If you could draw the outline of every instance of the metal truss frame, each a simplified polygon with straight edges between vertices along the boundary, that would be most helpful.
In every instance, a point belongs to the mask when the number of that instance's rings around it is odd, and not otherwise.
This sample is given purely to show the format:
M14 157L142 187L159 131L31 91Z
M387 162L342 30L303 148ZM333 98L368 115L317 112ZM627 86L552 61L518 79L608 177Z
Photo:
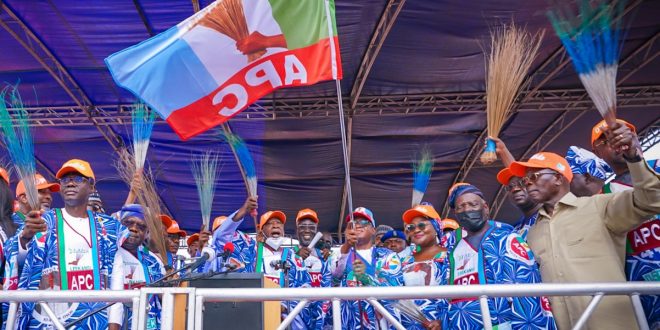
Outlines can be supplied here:
M539 90L560 73L570 64L570 58L561 45L529 76L524 85L532 87L531 94ZM452 185L465 180L477 161L484 148L487 135L487 131L484 129L471 147L462 165L454 179ZM627 5L620 15L614 18L614 22L620 20L631 12L641 4L644 0L636 0ZM449 212L448 204L445 200L441 215L445 218ZM525 104L528 100L528 96L521 96L519 104ZM511 111L506 121L510 120L515 112Z
M82 110L90 124L96 126L99 131L116 152L123 146L123 140L109 126L97 124L95 118L96 112L94 111L95 107L86 93L79 85L62 63L45 44L19 16L5 3L1 3L1 9L8 14L7 20L0 20L0 26L4 29L40 64L63 89L69 96L78 108Z

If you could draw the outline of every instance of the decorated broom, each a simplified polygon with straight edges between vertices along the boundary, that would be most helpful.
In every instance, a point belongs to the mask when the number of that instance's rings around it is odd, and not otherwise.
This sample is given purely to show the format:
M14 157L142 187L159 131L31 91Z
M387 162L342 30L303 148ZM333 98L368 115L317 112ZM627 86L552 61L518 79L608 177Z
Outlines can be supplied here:
M596 6L592 6L588 0L579 0L579 13L574 13L569 9L562 7L552 9L547 13L554 29L571 59L573 64L586 91L594 103L597 109L608 125L614 124L616 117L616 79L620 49L620 23L614 23L614 17L621 13L625 1L618 1L617 5L608 5L603 1L599 1Z
M233 39L234 41L239 42L247 38L249 34L249 32L242 4L242 0L222 0L219 4L209 11L207 15L199 21L200 25L213 29ZM248 61L253 62L265 54L265 49L257 52L248 54Z
M415 162L413 166L414 168L413 193L412 194L412 207L414 207L419 204L420 204L427 189L429 183L433 168L434 163L433 156L428 149L424 149L421 153L420 159Z
M28 113L24 108L22 100L16 86L6 86L0 93L0 124L2 131L2 138L19 179L23 181L25 185L26 196L29 204L32 210L39 210L40 208L38 193L34 179L36 172L33 139L30 129L28 119ZM13 116L10 113L7 104L11 105ZM4 101L9 98L8 102Z
M544 32L532 35L521 28L516 27L513 23L511 25L498 28L491 32L491 47L486 66L487 75L486 80L487 126L488 134L493 137L497 137L504 123L521 88L528 71L532 64L539 48ZM479 160L486 165L492 163L497 159L495 142L487 138L485 149Z
M155 120L155 112L149 110L145 104L141 103L136 103L132 115L133 145L133 154L136 171L141 172L144 166L149 145L154 122Z
M413 300L399 300L394 303L394 307L407 316L413 320L421 324L425 327L429 327L431 323L425 315L421 311L419 307L415 304Z
M247 192L250 197L257 197L257 183L256 168L250 152L245 142L238 135L231 133L227 128L221 132L222 138L228 143L233 151L237 161L242 168L245 175L245 181ZM256 208L251 214L253 218L255 227L255 231L258 231L256 218L257 214Z
M218 154L209 151L205 153L198 159L191 162L191 169L196 183L202 217L203 227L206 230L210 230L209 225L215 190L216 182L217 167L219 158Z

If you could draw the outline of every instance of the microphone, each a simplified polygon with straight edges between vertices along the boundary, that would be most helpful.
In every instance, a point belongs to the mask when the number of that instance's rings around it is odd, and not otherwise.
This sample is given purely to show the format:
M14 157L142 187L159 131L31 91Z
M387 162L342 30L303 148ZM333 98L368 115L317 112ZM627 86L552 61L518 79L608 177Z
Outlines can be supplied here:
M228 242L224 245L223 250L223 252L221 256L224 259L222 260L227 260L233 252L234 252L235 248L232 242Z
M195 262L183 268L188 269L194 269L205 263L208 259L213 259L217 256L215 252L212 248L206 247L205 246L202 250L202 256L198 258ZM183 270L185 269L180 269Z
M323 234L321 232L317 232L308 246L308 248L312 248L315 247L319 240L322 238Z

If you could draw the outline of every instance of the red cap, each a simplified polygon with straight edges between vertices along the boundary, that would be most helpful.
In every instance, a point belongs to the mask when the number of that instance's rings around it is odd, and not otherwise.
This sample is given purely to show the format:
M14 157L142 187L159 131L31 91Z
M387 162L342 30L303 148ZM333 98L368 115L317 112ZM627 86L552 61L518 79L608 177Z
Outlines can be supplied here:
M524 177L528 168L542 169L545 168L556 171L566 177L569 182L573 179L573 174L569 165L565 158L554 153L546 152L541 152L534 155L526 162L515 162L510 165L510 169L513 175L521 177Z
M34 177L35 184L37 190L48 189L52 192L56 192L60 191L60 185L57 183L50 183L40 174L36 173ZM15 194L17 198L21 195L26 193L25 189L25 185L22 179L17 185Z

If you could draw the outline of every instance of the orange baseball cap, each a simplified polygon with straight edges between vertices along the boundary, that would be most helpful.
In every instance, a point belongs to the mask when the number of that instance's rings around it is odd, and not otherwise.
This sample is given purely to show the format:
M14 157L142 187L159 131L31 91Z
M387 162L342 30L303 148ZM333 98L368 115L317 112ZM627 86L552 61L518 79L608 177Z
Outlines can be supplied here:
M259 228L263 228L263 227L270 219L275 218L281 220L283 224L286 223L286 217L284 213L281 211L278 210L274 211L269 211L262 215L260 219L259 226Z
M0 178L2 178L9 186L10 181L9 178L9 174L4 168L0 167Z
M168 215L162 214L161 213L160 217L162 224L167 228L169 228L174 220L170 217Z
M503 168L497 175L497 180L500 184L504 185L508 185L511 178L515 176L511 171L509 168Z
M459 228L460 227L457 221L453 219L447 218L441 221L442 229L451 229L455 230Z
M602 120L592 128L591 143L593 147L594 142L604 133L603 129L608 126L607 125L605 121L606 120ZM625 125L632 130L633 133L636 133L636 127L633 125L621 119L616 119L616 121L620 123Z
M565 158L550 152L540 152L535 154L526 162L515 162L510 165L510 169L513 175L521 177L524 177L528 168L534 168L538 169L547 168L556 171L566 177L570 183L574 175L573 174L569 165Z
M71 159L65 163L57 173L56 176L57 179L60 179L66 174L74 172L78 173L86 177L91 178L95 180L95 176L89 163L85 161L78 159Z
M175 220L172 220L171 224L167 229L167 233L170 234L177 234L181 237L183 237L187 236L187 233L185 231L181 230L178 224Z
M299 211L296 218L296 223L297 223L301 220L305 219L309 219L318 224L319 220L317 214L314 210L307 208Z
M425 205L421 204L404 212L402 217L405 224L409 224L414 218L419 217L427 217L439 221L440 217L436 210L430 205Z
M187 238L187 245L189 246L194 242L199 240L199 235L200 234L196 233Z
M37 190L48 189L52 192L56 192L60 191L60 185L57 183L49 183L41 174L35 173L34 179ZM16 190L16 198L23 194L25 194L25 185L23 181L24 180L20 180L17 185Z
M229 217L225 216L219 216L215 218L212 225L212 232L213 232Z

